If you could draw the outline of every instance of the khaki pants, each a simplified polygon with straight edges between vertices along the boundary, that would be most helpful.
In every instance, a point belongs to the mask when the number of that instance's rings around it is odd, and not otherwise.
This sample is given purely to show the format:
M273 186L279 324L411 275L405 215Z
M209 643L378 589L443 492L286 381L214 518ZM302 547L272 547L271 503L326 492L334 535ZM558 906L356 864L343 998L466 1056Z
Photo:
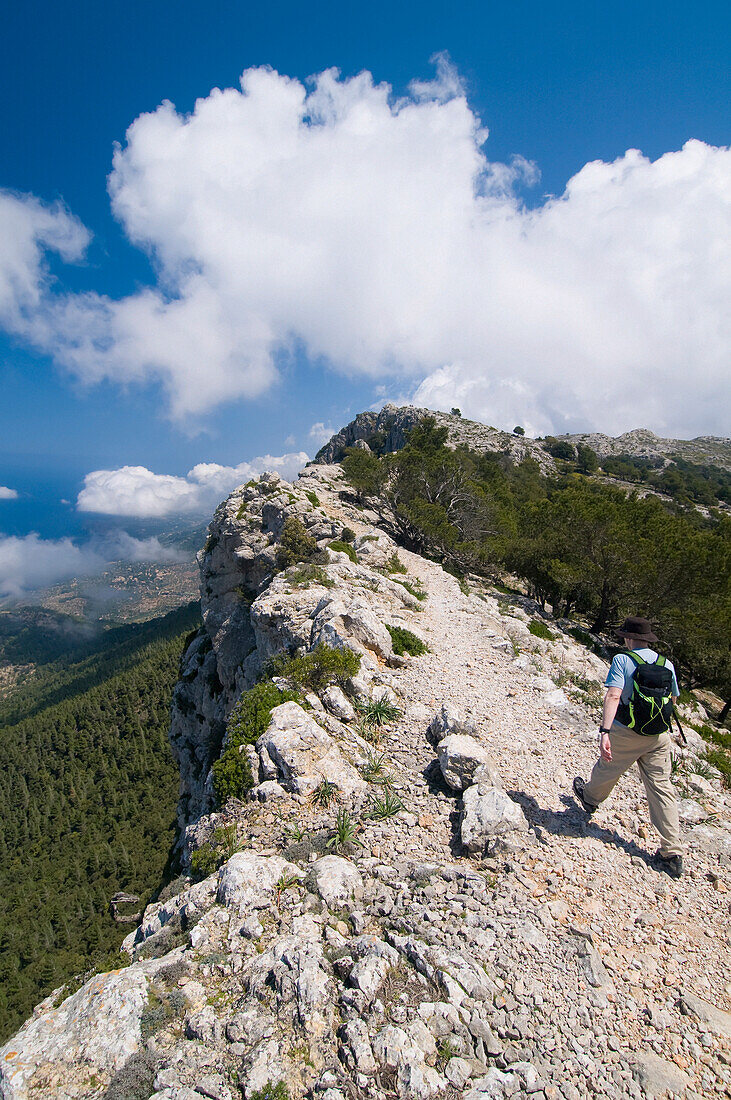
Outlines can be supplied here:
M610 763L601 758L595 764L590 778L584 788L584 797L587 802L598 805L608 797L618 780L636 762L643 780L648 801L651 822L661 836L660 850L664 856L681 855L683 851L681 844L678 811L675 794L670 778L671 767L670 738L668 733L652 736L640 735L614 722L611 729L610 739L613 759Z

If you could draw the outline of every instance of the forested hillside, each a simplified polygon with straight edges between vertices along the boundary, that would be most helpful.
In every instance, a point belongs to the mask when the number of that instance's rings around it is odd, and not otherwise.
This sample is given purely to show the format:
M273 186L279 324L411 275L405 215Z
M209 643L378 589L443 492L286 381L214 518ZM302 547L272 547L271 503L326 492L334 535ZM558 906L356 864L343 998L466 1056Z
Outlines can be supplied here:
M161 880L174 838L178 777L167 739L170 699L186 634L199 623L199 605L193 603L153 622L108 632L109 646L75 663L48 665L36 681L15 693L0 709L0 1033L7 1036L46 992L89 967L117 948L127 928L114 923L109 913L109 899L120 889L139 895L144 905Z

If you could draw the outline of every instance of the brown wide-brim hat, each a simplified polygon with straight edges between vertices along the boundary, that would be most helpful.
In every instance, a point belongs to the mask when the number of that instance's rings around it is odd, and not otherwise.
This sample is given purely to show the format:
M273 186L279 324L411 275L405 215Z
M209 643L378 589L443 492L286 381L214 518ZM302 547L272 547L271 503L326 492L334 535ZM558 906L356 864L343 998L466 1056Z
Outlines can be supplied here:
M656 643L658 639L652 630L651 624L647 619L639 617L626 617L622 625L615 632L619 638L630 636L652 643Z

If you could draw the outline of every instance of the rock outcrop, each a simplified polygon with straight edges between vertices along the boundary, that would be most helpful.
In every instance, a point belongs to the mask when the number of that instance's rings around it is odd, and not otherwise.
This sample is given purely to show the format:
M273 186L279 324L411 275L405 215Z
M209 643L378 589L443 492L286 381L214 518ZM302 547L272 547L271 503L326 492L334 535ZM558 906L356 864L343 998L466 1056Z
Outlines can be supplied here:
M234 492L217 510L200 561L204 627L187 647L174 697L171 742L181 768L181 854L185 874L151 905L124 944L129 966L90 979L77 991L58 989L0 1052L1 1100L202 1100L363 1100L632 1098L655 1096L724 1097L731 1091L728 845L731 802L716 778L694 777L693 746L677 749L688 785L682 805L691 873L676 883L656 871L652 860L653 840L639 778L630 773L589 822L569 794L572 774L589 771L596 754L596 698L607 666L556 625L553 643L529 634L530 602L501 600L485 585L465 590L437 565L399 548L406 575L388 574L394 542L350 502L338 465L310 466L293 486L270 474ZM271 707L252 744L231 742L232 709L263 674L281 688L296 688L286 658L311 655L319 644L358 654L358 673L298 688L298 698ZM212 765L233 746L250 768L252 788L216 807ZM280 570L283 531L294 518L319 558ZM389 626L405 626L429 646L420 657L393 655ZM327 548L348 526L352 552Z

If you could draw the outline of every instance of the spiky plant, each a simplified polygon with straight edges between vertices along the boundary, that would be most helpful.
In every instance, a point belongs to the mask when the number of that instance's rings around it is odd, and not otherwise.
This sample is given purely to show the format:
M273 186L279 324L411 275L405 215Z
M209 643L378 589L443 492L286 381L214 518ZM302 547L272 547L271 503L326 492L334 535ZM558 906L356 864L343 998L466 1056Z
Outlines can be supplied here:
M374 749L369 749L367 752L365 763L361 765L361 773L368 783L385 784L389 782L390 776L386 767L386 753L380 753Z
M337 813L335 827L333 834L327 842L327 847L339 851L345 849L354 844L361 844L357 837L362 828L347 809L341 808Z
M313 804L322 808L327 808L337 796L338 790L336 784L324 778L319 785L315 788L310 796Z
M356 708L361 714L365 722L372 726L383 726L397 720L402 714L401 709L389 700L388 696L384 693L380 698L356 702Z
M404 805L399 795L389 785L385 785L382 796L372 796L370 801L369 812L369 816L375 820L383 820L395 815L404 809Z

